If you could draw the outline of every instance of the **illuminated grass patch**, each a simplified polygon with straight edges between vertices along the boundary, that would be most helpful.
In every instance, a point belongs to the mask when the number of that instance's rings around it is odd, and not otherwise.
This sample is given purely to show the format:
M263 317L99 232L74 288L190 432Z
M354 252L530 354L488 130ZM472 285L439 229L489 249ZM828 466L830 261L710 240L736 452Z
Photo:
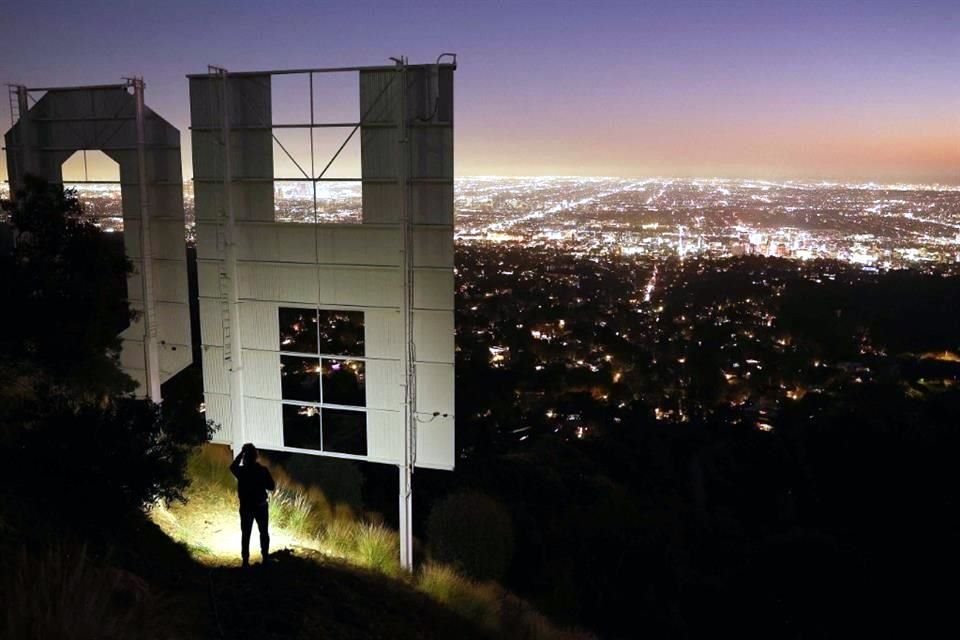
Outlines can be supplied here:
M217 566L240 564L240 550L239 504L236 493L236 481L228 468L232 458L225 447L206 446L191 458L188 467L191 484L185 494L186 502L155 506L151 511L150 517L167 535L186 546L195 559L205 564ZM304 548L317 551L321 550L318 537L325 511L318 495L311 498L306 490L296 485L282 472L272 469L277 481L277 490L271 498L270 509L271 550ZM255 525L252 546L255 559L257 546L256 539L257 534Z

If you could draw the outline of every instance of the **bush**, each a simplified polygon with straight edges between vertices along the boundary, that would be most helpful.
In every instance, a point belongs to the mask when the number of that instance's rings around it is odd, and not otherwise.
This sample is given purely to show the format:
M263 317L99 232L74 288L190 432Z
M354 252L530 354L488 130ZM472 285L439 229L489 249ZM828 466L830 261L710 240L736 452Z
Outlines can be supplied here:
M480 580L498 580L504 575L512 558L513 550L513 529L509 515L502 505L489 496L474 492L460 492L449 496L433 507L428 520L428 538L430 554L435 561L457 565L471 577Z
M320 539L322 546L334 555L348 559L352 563L394 577L401 575L399 563L399 538L396 533L380 525L339 519L328 523Z
M9 370L15 371L21 388L12 395L0 394L0 414L10 415L23 409L24 401L31 401L41 408L51 390L82 402L133 391L137 384L118 367L121 340L118 334L134 319L126 297L126 279L133 269L116 238L100 231L82 207L75 191L28 176L24 190L18 193L15 201L0 201L0 207L20 234L13 252L0 258L0 294L7 309L17 311L0 314L0 361L6 361Z
M362 523L357 525L356 550L354 561L362 566L389 576L396 576L400 575L399 554L399 538L397 534L384 527L378 525Z
M0 473L11 476L0 486L9 489L3 497L9 504L4 513L35 520L23 523L31 530L47 525L53 532L64 529L80 534L110 532L116 522L158 501L180 500L188 483L186 473L187 461L193 449L210 438L210 428L200 415L187 416L164 410L148 401L123 398L105 405L72 407L68 403L54 404L31 424L15 426L0 452L5 462Z
M318 521L311 501L306 491L285 486L279 482L277 488L272 494L269 501L270 521L278 526L287 530L294 536L304 539L315 537L321 525Z
M335 519L325 526L321 539L323 545L329 554L343 558L353 553L355 542L355 523L347 520Z

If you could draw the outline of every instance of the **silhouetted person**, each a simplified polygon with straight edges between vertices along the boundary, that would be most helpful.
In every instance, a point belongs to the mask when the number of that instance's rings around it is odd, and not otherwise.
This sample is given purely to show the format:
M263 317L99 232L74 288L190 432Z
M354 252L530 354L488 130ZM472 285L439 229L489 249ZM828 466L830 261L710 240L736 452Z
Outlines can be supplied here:
M242 556L243 566L249 566L249 546L253 523L256 519L260 536L260 543L262 558L264 562L268 559L269 549L268 516L267 491L275 490L275 483L268 469L257 462L258 452L253 443L245 443L230 467L231 472L237 477L240 508Z

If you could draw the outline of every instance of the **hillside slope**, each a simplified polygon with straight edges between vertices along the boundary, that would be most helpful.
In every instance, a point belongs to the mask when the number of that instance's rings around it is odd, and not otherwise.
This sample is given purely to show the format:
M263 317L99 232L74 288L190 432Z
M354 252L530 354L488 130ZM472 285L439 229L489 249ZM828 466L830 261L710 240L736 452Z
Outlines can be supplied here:
M5 561L0 562L0 593L6 603L5 619L0 625L0 636L12 638L64 637L191 638L269 639L273 638L332 639L386 638L433 639L449 638L484 639L492 635L407 584L380 574L329 561L311 551L280 551L269 564L245 569L234 566L207 567L192 559L185 547L171 540L149 520L139 520L116 531L112 538L87 547L69 543L47 550L28 550L23 541L6 536L0 547Z
M358 638L523 638L533 640L568 640L587 636L558 629L526 603L494 583L471 581L452 567L426 562L411 575L399 569L396 532L338 505L329 505L320 491L292 481L280 468L273 469L279 485L271 501L271 559L262 565L254 536L250 568L239 567L239 537L235 481L227 468L230 458L225 448L207 446L190 460L186 502L155 506L147 515L136 513L109 525L90 522L66 523L38 504L30 517L16 517L26 505L9 494L0 503L0 599L11 603L0 617L0 637L21 638Z
M464 619L420 593L397 581L369 572L358 571L333 564L318 563L285 553L269 566L247 570L236 568L219 569L210 573L211 600L216 603L219 623L226 638L318 638L333 639L388 638L484 638L484 634Z

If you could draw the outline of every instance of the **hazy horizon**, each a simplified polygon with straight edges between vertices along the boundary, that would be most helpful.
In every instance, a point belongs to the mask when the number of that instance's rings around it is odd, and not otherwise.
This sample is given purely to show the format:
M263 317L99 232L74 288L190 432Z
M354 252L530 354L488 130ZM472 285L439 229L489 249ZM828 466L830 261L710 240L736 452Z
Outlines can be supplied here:
M846 180L823 177L763 178L744 176L668 175L625 175L551 174L470 174L455 176L454 181L477 180L577 180L626 180L649 181L726 182L753 182L780 185L829 186L890 188L960 190L960 176L952 182L916 181ZM65 171L64 185L76 184L81 187L80 178L68 176ZM0 191L6 191L8 187L5 173L0 180ZM184 177L184 184L192 183L193 177Z

